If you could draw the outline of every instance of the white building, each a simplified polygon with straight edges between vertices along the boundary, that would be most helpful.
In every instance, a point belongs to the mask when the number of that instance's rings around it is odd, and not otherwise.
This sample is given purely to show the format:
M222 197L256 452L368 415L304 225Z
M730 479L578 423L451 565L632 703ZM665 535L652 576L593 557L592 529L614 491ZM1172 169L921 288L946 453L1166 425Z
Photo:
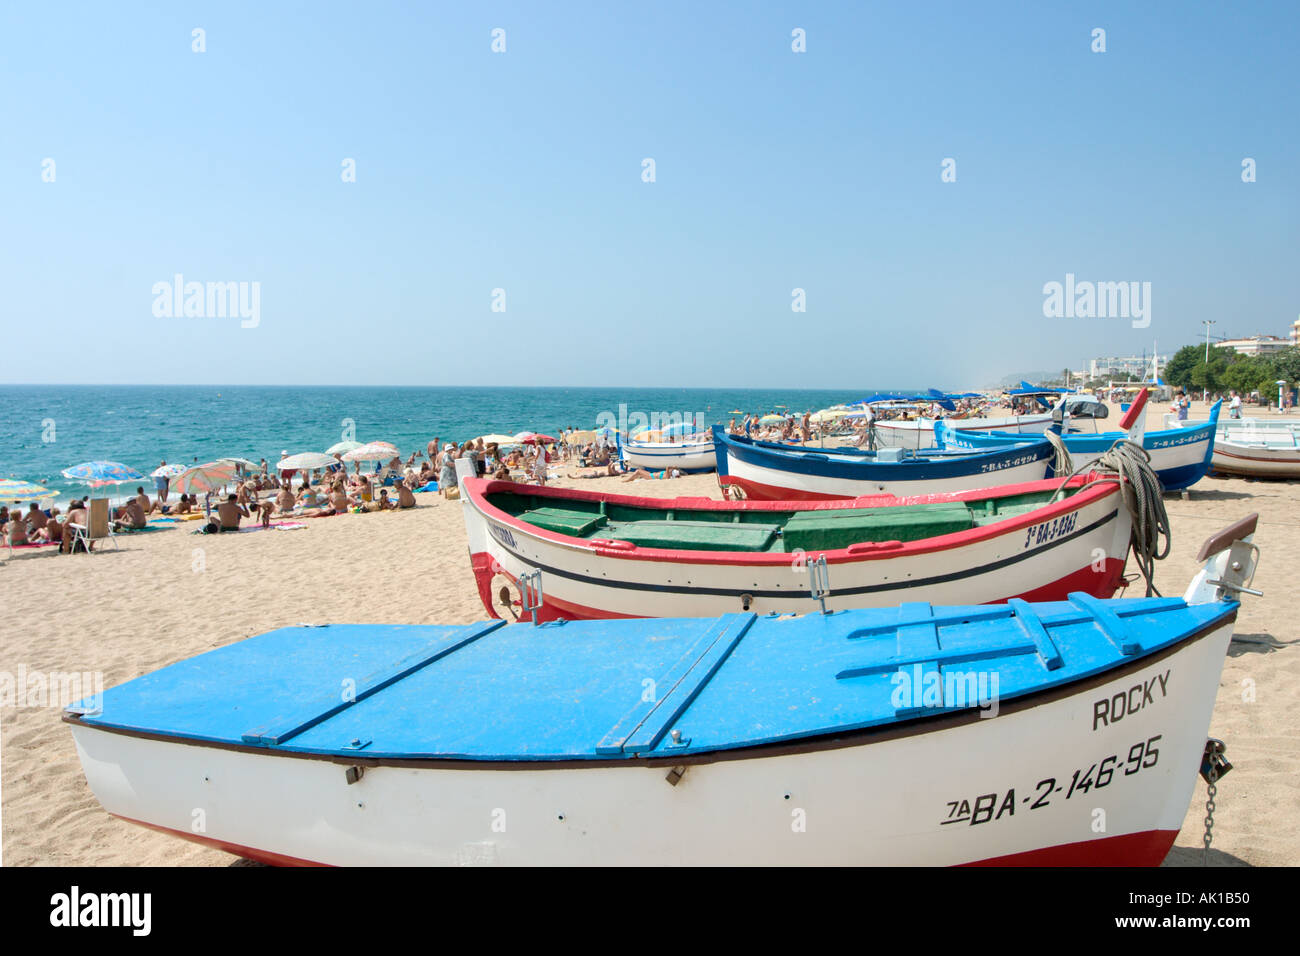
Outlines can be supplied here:
M1295 342L1272 335L1256 335L1250 337L1224 340L1213 344L1220 348L1232 348L1239 354L1255 356L1277 352L1292 346ZM1294 326L1291 334L1293 341L1296 334Z
M1153 356L1104 357L1091 359L1089 363L1088 375L1091 380L1104 379L1130 375L1141 380L1147 378L1151 371ZM1160 368L1164 367L1168 364L1169 356L1158 356Z

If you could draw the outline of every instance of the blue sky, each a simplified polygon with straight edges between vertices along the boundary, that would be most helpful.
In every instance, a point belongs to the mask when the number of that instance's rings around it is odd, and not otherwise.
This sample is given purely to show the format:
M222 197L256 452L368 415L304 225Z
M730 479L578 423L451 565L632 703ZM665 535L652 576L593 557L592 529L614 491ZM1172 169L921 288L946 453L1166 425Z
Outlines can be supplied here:
M1300 4L689 4L310 4L6 5L0 15L0 190L0 330L14 357L33 339L55 345L56 363L8 360L3 382L402 384L879 387L923 381L953 388L979 386L1016 371L1077 366L1090 356L1175 348L1205 334L1285 333L1300 313L1295 277L1300 240ZM1151 327L1138 331L1126 319L1045 319L1043 285L1070 273L1082 280L1151 282ZM187 281L260 282L258 327L227 317L155 317L153 286L181 272ZM1242 158L1257 161L1257 182L1241 182ZM806 30L807 53L791 52L792 29ZM807 312L791 312L792 289L806 290ZM955 159L957 182L941 183L941 162ZM506 30L506 52L492 53L492 29ZM1091 52L1095 27L1106 29L1106 53ZM343 159L356 160L356 182L341 181ZM191 51L193 28L205 30L206 52ZM505 289L506 312L491 311L495 288ZM641 181L645 157L655 160L655 183ZM55 160L55 182L41 181L44 159Z

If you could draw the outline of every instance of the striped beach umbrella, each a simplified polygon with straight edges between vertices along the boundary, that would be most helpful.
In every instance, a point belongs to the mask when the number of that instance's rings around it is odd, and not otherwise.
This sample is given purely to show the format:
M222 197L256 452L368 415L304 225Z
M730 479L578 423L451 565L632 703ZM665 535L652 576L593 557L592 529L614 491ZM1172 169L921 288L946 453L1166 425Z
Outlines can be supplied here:
M276 464L276 468L281 471L290 470L315 470L329 467L337 464L338 460L331 455L322 453L306 452L286 457Z
M343 454L342 459L349 462L370 461L386 461L395 457L400 457L400 453L397 447L391 443L380 441L376 441L361 445Z
M49 499L57 496L57 492L34 483L16 479L0 479L0 502L7 504Z
M117 462L105 461L92 461L75 465L61 472L65 478L95 487L144 480L145 476L129 466Z
M213 492L236 479L236 469L234 463L215 461L189 467L170 481L171 490L179 494L204 494Z

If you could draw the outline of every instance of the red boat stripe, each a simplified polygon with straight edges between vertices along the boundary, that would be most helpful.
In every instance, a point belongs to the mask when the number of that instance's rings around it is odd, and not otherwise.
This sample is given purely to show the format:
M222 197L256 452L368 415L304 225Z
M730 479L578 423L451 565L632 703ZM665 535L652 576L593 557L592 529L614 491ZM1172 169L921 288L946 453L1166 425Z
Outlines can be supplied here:
M1083 592L1099 598L1110 598L1121 583L1124 563L1116 559L1106 559L1106 571L1098 573L1090 565L1075 571L1055 581L1027 591L986 602L990 604L1003 604L1010 598L1019 598L1029 602L1048 601L1065 601L1070 593ZM618 619L638 616L597 608L555 597L543 590L543 604L537 619L542 623L562 618L574 620ZM502 568L499 572L517 584L517 579ZM623 586L604 581L599 583L615 588ZM808 595L801 593L792 595L802 600ZM779 596L788 597L793 596L787 593Z
M943 583L975 576L1041 558L1045 553L1113 522L1117 516L1112 512L1092 523L1059 538L1033 551L1026 551L995 561L925 578L910 578L882 584L853 587L832 587L831 594L839 596L890 591ZM624 578L616 580L619 588L677 594L705 594L733 596L748 592L757 597L783 597L792 592L756 590L752 587L728 588L658 584ZM608 577L598 577L543 564L522 555L497 539L497 546L523 564L554 576L601 586L615 586ZM863 557L859 554L841 550L824 552L832 568L844 566ZM881 551L864 552L871 559L904 555L909 553L904 547ZM639 551L621 552L601 550L602 557L621 557L638 561L642 556ZM1107 567L1112 560L1119 565L1122 573L1123 560L1107 558ZM736 561L726 562L733 567L746 562ZM729 555L739 557L744 553L720 552ZM1110 597L1113 590L1099 596Z
M546 541L597 553L601 556L697 565L785 565L790 558L785 553L706 552L638 547L630 551L617 551L593 545L590 541L540 529L504 512L485 500L487 494L508 491L520 494L610 502L654 509L763 510L790 511L789 501L714 502L704 498L652 499L522 485L503 481L467 478L462 484L470 506L476 508L487 519ZM847 548L821 552L834 561L870 561L950 550L1027 528L1098 502L1111 494L1116 496L1113 508L1119 509L1119 483L1113 479L1104 479L1068 498L1029 513L968 530L907 543L887 552L849 553ZM873 503L907 504L946 501L982 500L1058 489L1060 482L1052 479L958 493L908 497L876 496L811 503L811 507L845 508ZM1090 473L1070 479L1068 487L1079 487L1097 475Z

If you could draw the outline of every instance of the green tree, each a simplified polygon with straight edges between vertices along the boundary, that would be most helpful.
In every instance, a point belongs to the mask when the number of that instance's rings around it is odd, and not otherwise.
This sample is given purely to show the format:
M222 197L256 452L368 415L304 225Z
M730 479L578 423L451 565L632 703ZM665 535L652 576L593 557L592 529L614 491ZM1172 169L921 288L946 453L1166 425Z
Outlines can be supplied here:
M1221 391L1224 387L1223 380L1229 364L1228 356L1224 349L1211 348L1208 363L1204 359L1204 351L1200 363L1193 366L1190 372L1190 382L1193 387L1213 391Z
M1222 376L1222 386L1246 394L1259 389L1262 381L1271 380L1272 372L1272 364L1266 357L1237 355L1232 358Z
M1204 346L1188 345L1180 349L1172 358L1161 374L1163 379L1176 387L1187 389L1193 387L1191 375L1192 371L1195 367L1204 363Z

